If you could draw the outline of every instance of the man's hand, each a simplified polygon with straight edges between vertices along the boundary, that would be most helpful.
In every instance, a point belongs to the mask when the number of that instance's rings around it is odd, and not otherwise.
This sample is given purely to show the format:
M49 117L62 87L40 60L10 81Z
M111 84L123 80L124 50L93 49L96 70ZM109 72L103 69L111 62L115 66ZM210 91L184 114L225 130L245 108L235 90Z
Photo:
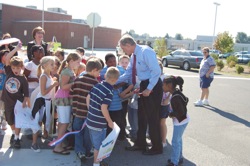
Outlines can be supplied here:
M113 129L114 127L114 123L112 121L108 123L108 126Z
M209 75L211 74L207 73L206 74L206 78L209 78Z
M152 90L145 89L142 93L142 94L144 97L148 97L150 95L151 91Z

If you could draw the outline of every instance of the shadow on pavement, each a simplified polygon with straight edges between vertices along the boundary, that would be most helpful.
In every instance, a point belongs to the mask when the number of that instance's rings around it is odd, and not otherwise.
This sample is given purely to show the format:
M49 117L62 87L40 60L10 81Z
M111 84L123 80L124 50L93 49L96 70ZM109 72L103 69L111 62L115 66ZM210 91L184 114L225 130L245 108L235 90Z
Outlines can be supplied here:
M248 127L250 127L250 122L235 115L234 114L223 111L215 107L211 106L204 106L204 108L208 109L221 115L222 116L227 118L233 121L243 124Z

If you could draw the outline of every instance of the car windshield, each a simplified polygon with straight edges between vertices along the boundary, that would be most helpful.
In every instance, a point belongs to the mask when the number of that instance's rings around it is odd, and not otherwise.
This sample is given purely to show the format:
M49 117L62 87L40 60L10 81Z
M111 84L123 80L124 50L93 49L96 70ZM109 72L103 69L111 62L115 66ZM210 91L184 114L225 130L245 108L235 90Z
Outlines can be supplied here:
M202 56L204 55L200 52L190 51L189 54L190 52L191 56Z

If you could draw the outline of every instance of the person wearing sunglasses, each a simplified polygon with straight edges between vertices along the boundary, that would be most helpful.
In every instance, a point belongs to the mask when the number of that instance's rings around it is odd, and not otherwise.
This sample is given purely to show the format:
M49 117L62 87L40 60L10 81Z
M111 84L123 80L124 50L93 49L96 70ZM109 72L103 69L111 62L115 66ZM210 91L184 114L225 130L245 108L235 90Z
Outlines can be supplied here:
M213 58L209 54L209 48L207 47L205 47L202 49L203 53L203 60L201 61L199 73L200 78L200 82L201 94L200 99L195 102L194 103L195 106L198 106L209 105L208 99L209 95L209 88L213 80L214 76L214 70L216 66L216 64Z

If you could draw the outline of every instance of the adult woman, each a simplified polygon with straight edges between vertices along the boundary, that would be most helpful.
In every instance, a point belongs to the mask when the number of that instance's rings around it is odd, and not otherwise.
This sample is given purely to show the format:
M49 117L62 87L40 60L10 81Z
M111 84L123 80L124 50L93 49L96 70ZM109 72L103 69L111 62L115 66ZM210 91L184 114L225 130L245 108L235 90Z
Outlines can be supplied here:
M32 32L32 36L34 40L29 42L27 45L27 55L30 62L33 58L33 56L31 52L31 47L34 45L41 45L44 49L45 56L49 55L49 52L51 45L50 45L43 41L43 38L45 33L44 29L39 26L37 27L35 27Z
M209 89L210 85L213 80L214 76L214 71L216 64L214 60L209 54L209 49L208 47L204 47L203 50L203 54L204 56L202 61L201 61L199 74L200 76L200 87L202 91L201 94L200 99L195 102L194 103L195 106L198 106L209 105L208 99L209 93Z

